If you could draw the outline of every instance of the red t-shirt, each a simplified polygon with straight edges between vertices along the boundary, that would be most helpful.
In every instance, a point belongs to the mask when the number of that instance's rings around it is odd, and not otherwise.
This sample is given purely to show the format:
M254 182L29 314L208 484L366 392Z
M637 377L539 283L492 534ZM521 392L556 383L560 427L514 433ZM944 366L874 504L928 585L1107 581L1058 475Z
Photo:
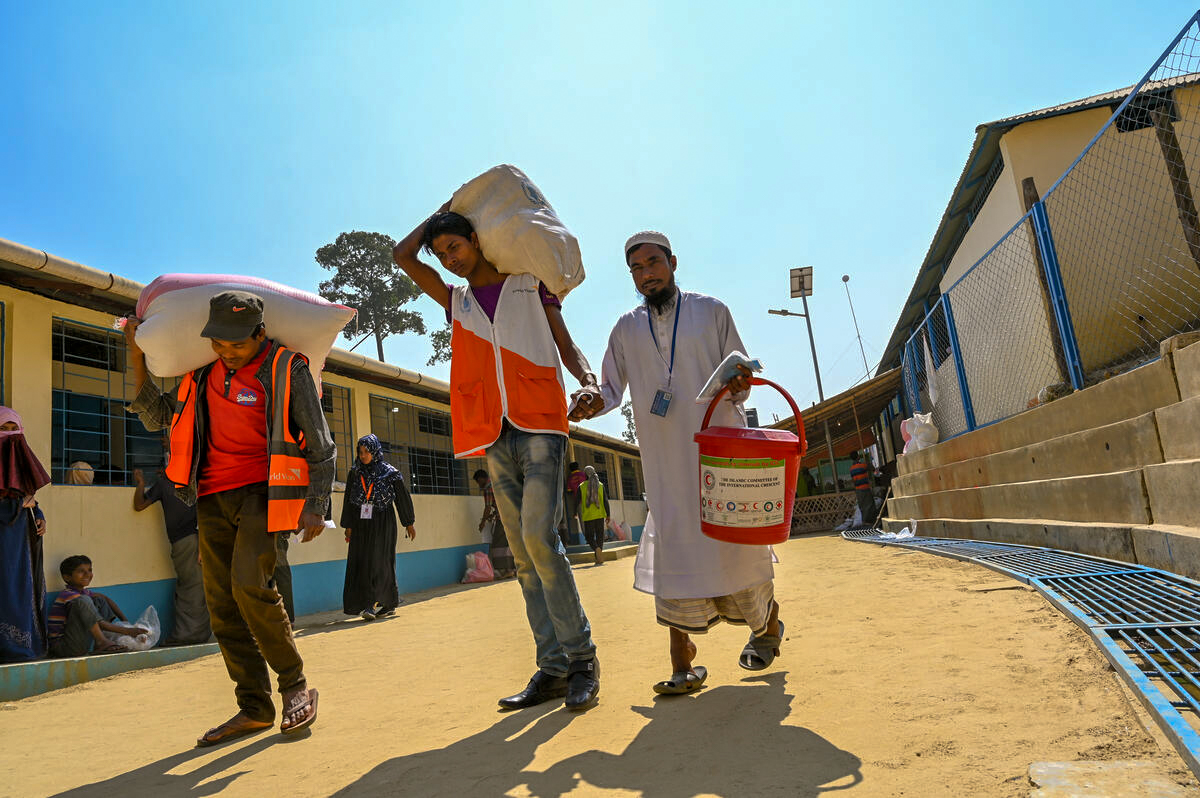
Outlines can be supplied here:
M265 389L255 375L265 359L268 346L245 366L231 373L220 359L214 364L207 377L206 394L208 413L208 441L199 474L199 495L206 495L268 481L269 465Z

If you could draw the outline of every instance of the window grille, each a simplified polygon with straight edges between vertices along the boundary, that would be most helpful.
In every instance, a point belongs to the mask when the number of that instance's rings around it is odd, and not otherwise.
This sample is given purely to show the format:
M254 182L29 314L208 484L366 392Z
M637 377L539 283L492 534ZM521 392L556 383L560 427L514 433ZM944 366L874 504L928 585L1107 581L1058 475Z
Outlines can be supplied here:
M644 480L640 461L629 458L621 457L621 483L622 499L630 501L640 500L644 492Z
M594 467L600 480L605 486L606 490L612 499L613 483L609 477L616 472L612 466L612 455L592 448L576 444L574 448L575 453L574 460L580 463L581 470L590 465Z
M349 388L323 383L321 402L328 427L337 449L336 480L345 482L350 468L356 455L356 441L353 435L351 420L351 394Z
M382 441L385 459L399 470L407 479L410 492L416 494L465 495L480 493L471 476L475 470L486 467L485 458L454 459L449 414L387 397L372 395L370 399L371 430Z
M52 448L51 479L56 484L68 483L72 463L85 462L92 470L92 485L126 486L133 484L132 471L138 467L150 475L162 469L164 450L162 432L149 432L134 414L126 412L125 406L135 398L133 379L125 373L126 357L123 334L109 329L84 323L55 318L52 325ZM151 377L163 391L171 390L179 380Z

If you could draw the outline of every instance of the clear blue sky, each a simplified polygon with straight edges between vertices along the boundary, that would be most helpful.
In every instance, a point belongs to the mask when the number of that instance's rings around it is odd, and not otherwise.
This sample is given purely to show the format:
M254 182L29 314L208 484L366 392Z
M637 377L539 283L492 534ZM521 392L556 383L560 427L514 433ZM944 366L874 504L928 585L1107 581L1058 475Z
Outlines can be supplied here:
M24 3L0 0L0 236L145 282L164 272L230 272L257 275L313 290L328 275L312 259L316 249L352 228L403 236L463 182L498 162L516 163L536 181L580 241L589 277L564 306L568 324L597 370L612 322L637 301L620 249L629 233L651 227L672 237L683 287L717 296L729 304L749 349L804 407L817 399L803 320L767 316L768 307L800 308L786 296L788 268L812 264L816 277L811 304L827 396L847 388L864 374L840 275L847 273L871 368L884 347L964 163L978 123L1133 84L1196 9L1184 2L925 2L905 8L893 2L482 2ZM427 368L428 342L411 334L387 341L387 360L445 378L447 366ZM763 391L755 400L764 419L788 414L782 401ZM424 297L416 304L433 327L440 324L440 309ZM622 425L616 413L593 425L615 435Z

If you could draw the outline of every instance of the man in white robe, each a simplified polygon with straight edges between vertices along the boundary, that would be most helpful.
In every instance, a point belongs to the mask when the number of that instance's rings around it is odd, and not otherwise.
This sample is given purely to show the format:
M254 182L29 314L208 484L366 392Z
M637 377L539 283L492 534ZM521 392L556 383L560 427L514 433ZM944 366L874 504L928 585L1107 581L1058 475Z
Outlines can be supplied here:
M692 436L700 430L706 407L694 398L729 353L745 350L728 308L715 298L678 290L673 276L678 262L665 235L646 231L632 236L625 245L627 265L644 304L624 314L612 329L603 363L599 398L578 391L572 421L603 414L619 406L629 386L643 466L649 511L635 567L635 588L655 595L658 621L669 627L672 677L653 686L661 694L688 693L700 687L708 671L692 664L697 650L689 635L703 633L719 620L751 626L751 637L738 662L750 671L766 668L777 655L783 631L773 593L773 561L768 547L733 544L709 538L701 532L698 448ZM746 426L741 403L750 387L748 369L730 382L730 390L712 416L712 426Z

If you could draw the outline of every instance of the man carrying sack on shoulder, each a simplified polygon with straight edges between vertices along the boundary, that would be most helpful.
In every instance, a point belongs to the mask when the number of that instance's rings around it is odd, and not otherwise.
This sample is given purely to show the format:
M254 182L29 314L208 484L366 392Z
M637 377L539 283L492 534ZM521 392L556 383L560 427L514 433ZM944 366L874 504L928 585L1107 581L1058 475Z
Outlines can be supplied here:
M212 626L235 689L240 712L198 738L197 747L210 746L271 727L275 716L268 669L275 670L283 700L282 733L293 734L309 726L316 720L318 692L308 688L288 617L273 576L277 555L275 535L297 531L305 543L322 533L337 457L306 358L267 337L261 297L245 291L226 291L211 297L208 323L200 334L210 340L217 360L185 375L173 393L164 395L148 377L145 356L134 338L139 320L130 317L124 329L137 395L130 408L149 430L169 428L171 445L165 476L174 485L181 500L196 507L205 594Z

